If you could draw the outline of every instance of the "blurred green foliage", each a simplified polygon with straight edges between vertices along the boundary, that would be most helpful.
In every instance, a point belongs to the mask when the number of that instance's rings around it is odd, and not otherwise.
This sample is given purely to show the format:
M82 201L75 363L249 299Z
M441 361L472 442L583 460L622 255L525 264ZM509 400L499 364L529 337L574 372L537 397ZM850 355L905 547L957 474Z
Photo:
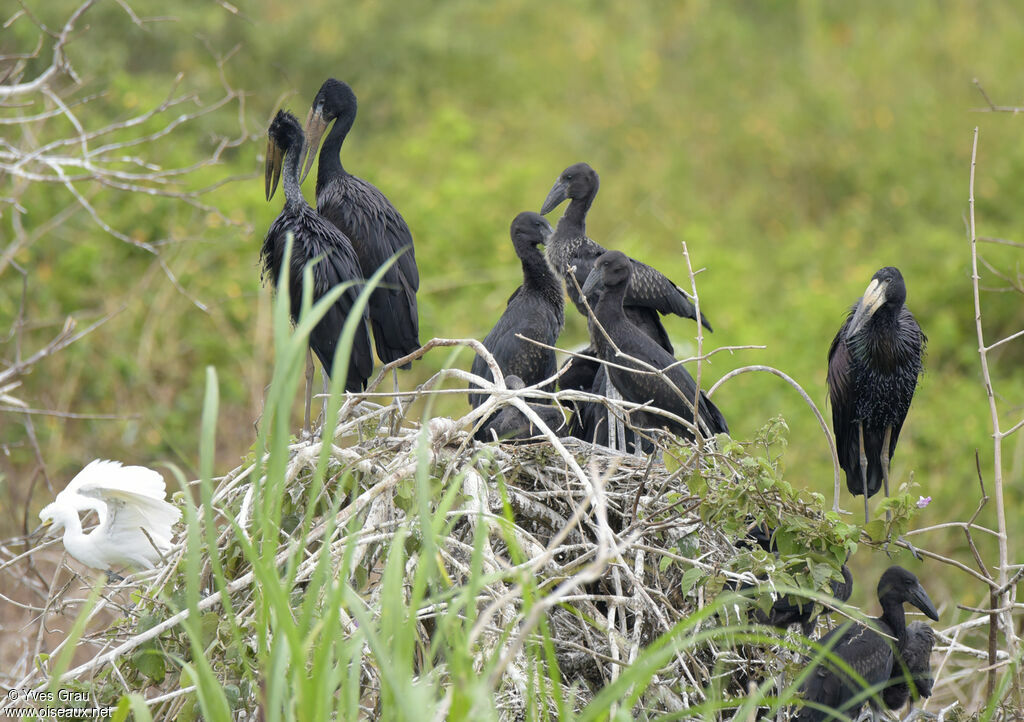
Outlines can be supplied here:
M965 227L971 130L981 126L977 189L979 234L1020 239L1020 189L1024 183L1023 120L1009 115L971 113L985 104L971 80L977 77L997 102L1014 103L1023 91L1016 75L1024 8L1009 3L765 2L612 3L600 0L401 3L252 2L187 4L173 8L148 0L131 1L135 14L171 17L137 26L116 2L98 2L68 53L84 84L66 98L106 91L80 112L89 127L131 116L164 100L176 77L205 104L221 97L221 77L245 93L244 102L187 124L144 150L153 164L189 165L211 154L217 137L249 134L249 140L188 180L194 189L219 184L204 199L231 220L178 202L81 184L105 221L133 238L155 244L185 291L177 290L150 254L107 234L80 211L15 257L28 276L22 349L40 347L72 314L83 324L122 307L119 314L87 338L38 365L16 394L36 408L124 416L120 421L34 416L40 448L56 487L95 456L148 464L166 458L194 469L204 365L216 365L222 385L219 468L230 469L252 443L270 370L269 292L260 285L256 259L263 233L281 206L264 202L261 178L265 123L280 105L303 117L314 92L328 75L348 80L360 96L360 113L343 153L346 168L378 185L399 208L413 230L421 276L421 337L484 337L521 274L506 231L516 212L537 209L561 169L580 159L592 163L604 181L587 226L593 239L658 266L685 287L684 240L696 267L702 307L716 328L712 345L764 344L767 349L716 355L702 370L705 386L738 365L774 365L797 379L825 411L825 352L846 311L881 265L897 265L907 279L909 304L930 339L926 369L892 467L895 480L913 478L933 503L918 515L919 526L968 517L978 501L974 449L991 484L991 429L979 371ZM748 374L724 385L714 398L741 440L781 413L791 428L783 462L789 483L829 494L833 472L821 430L799 397L774 376ZM21 417L6 413L0 432L4 520L13 526L48 494L37 487L26 505L36 463ZM1024 327L1024 303L985 270L984 317L989 341ZM1024 392L1019 341L994 353L994 381L1005 411L1019 414ZM62 187L37 185L23 195L26 228L39 228L73 201ZM1024 433L1006 443L1012 533L1019 537ZM9 269L0 276L0 330L10 327L19 308L22 277ZM3 53L33 49L38 32L23 16L4 29ZM963 534L951 529L916 539L931 549L968 559ZM695 352L694 324L674 318L666 323L681 355ZM1015 273L1020 249L984 246L985 257L998 269ZM447 357L436 352L401 377L405 389L429 376ZM59 28L74 4L61 0L33 9L42 21ZM561 345L573 348L586 340L584 320L570 311ZM872 579L885 557L860 554L853 567ZM852 601L870 604L871 585L860 585ZM58 119L45 132L61 138L70 128ZM461 399L438 409L456 415L466 410ZM2 347L8 361L16 355L13 339ZM995 526L991 507L978 520ZM860 508L844 490L843 507ZM981 598L958 589L957 601Z

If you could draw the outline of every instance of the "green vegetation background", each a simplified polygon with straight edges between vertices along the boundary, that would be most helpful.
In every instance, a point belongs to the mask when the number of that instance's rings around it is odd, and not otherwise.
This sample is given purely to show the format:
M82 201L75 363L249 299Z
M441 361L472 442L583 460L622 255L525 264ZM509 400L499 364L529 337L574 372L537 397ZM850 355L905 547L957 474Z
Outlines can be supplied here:
M111 238L80 212L15 258L27 271L28 348L46 342L72 314L83 324L124 306L124 310L89 337L39 365L17 394L36 408L122 416L117 421L34 416L41 450L56 489L95 456L151 465L165 459L194 469L205 365L216 365L221 383L220 472L230 470L252 442L270 367L269 291L259 283L258 247L282 200L263 202L263 129L280 105L304 117L314 92L328 75L349 80L360 98L360 113L343 153L346 167L382 188L414 230L420 274L421 337L484 337L520 276L506 229L519 210L537 209L561 169L585 159L601 173L602 188L589 217L589 235L687 281L681 240L698 266L702 306L715 328L712 345L764 344L767 349L717 355L704 370L705 385L742 364L769 364L794 376L825 411L825 352L845 313L880 266L898 265L908 282L908 304L929 336L927 367L895 458L894 479L913 477L934 501L917 519L920 526L969 517L979 499L974 450L991 483L990 427L977 356L965 223L971 130L982 126L977 183L979 234L1021 239L1024 119L970 111L985 104L971 81L977 77L997 102L1016 103L1024 91L1018 74L1024 7L1010 3L598 2L287 3L276 0L169 7L147 0L131 5L139 16L173 15L139 29L115 2L99 2L69 53L88 91L106 87L107 120L127 117L162 100L176 75L209 102L219 94L215 58L230 54L223 71L230 84L247 92L242 116L252 139L194 178L195 188L229 179L207 198L236 224L179 204L90 187L91 197L112 226L159 246L187 293L210 307L205 313L170 283L151 255ZM714 397L740 440L780 413L791 427L785 468L791 482L828 495L833 477L825 441L809 409L774 376L744 376L725 385ZM33 516L50 492L25 481L36 463L19 416L0 417L3 523L13 534L26 507ZM239 115L233 108L188 126L156 145L153 162L187 164L210 154L214 133L237 135ZM1008 416L1021 413L1023 344L1003 346L995 357L995 385ZM1019 294L990 291L982 297L989 340L1024 327L1024 305ZM977 602L982 590L930 563L914 567L939 602ZM1024 433L1008 442L1006 464L1012 537L1019 539ZM25 196L27 226L36 228L70 201L59 187L38 187ZM0 329L8 329L18 308L22 277L9 271L0 278ZM916 541L971 564L962 533L947 529ZM3 31L4 51L34 47L34 29L22 19ZM667 324L681 355L694 352L695 325L675 318ZM409 389L450 359L437 351L400 378ZM1021 251L988 245L984 255L997 267L1016 274ZM867 552L854 561L858 579L872 580L887 561ZM45 22L61 24L73 5L63 0L34 8ZM585 323L570 311L562 346L585 343ZM860 584L853 601L872 606L873 581ZM457 416L467 409L461 399L442 409ZM995 526L991 505L978 521ZM844 489L843 507L860 508ZM1006 287L988 272L985 286Z

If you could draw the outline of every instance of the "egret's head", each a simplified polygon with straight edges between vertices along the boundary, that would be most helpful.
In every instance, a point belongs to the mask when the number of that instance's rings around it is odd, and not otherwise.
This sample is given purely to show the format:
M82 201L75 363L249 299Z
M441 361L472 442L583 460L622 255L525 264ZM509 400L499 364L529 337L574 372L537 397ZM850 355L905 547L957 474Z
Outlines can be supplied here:
M43 508L39 513L39 518L46 533L55 533L65 527L66 519L66 511L59 503L54 502Z

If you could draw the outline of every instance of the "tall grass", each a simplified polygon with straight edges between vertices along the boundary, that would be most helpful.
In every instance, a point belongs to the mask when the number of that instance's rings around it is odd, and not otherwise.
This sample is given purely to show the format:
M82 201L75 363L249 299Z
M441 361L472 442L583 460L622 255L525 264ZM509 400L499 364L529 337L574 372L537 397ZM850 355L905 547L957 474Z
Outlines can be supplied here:
M361 491L349 470L330 479L329 445L324 445L305 491L304 512L298 522L285 518L289 466L293 456L291 418L301 385L309 331L344 289L339 287L312 304L310 268L303 277L303 310L297 325L289 321L287 277L280 278L274 309L275 366L257 441L253 513L245 529L233 517L219 520L214 516L213 453L216 439L218 400L216 372L208 368L200 443L199 508L187 503L185 569L189 660L178 660L185 680L196 686L195 709L206 720L228 720L239 705L255 701L267 721L374 718L399 719L497 719L519 711L529 720L627 719L658 672L677 655L709 645L774 645L780 640L753 626L715 624L717 617L749 602L746 597L724 593L651 643L586 705L578 704L575 693L580 682L563 677L558 667L553 640L545 618L523 646L525 676L495 674L518 625L556 586L526 570L507 498L501 519L476 518L464 508L453 511L464 493L463 474L440 474L429 465L427 425L420 430L411 500L406 521L394 530L381 563L370 572L380 576L373 594L365 594L353 572L361 516L338 517L339 509ZM774 696L772 681L764 682L746 699L728 699L720 689L709 689L703 703L669 717L719 719L728 710L750 712L761 705L775 711L788 705L803 675ZM344 328L332 372L321 438L333 439L352 340L371 289L381 280L383 268L368 282ZM481 591L498 583L517 595L519 616L506 622L496 644L487 645L476 627L488 598ZM235 543L254 575L255 606L244 621L232 601L221 553ZM206 570L223 599L223 615L230 631L225 651L204 643L200 582ZM453 527L463 521L473 525L469 578L454 580L439 561ZM347 525L347 541L340 554L320 553L310 578L297 582L299 566L333 532L335 523ZM513 565L507 570L485 570L483 550L491 534L503 544ZM234 672L248 688L240 695L227 693L234 683L217 670L225 659L250 660ZM227 521L232 539L226 544L220 525ZM379 680L380 689L368 694L371 679ZM423 417L433 416L430 398ZM324 533L311 534L321 524Z
M362 533L370 513L356 503L380 482L357 463L339 464L331 443L293 442L291 417L300 392L310 330L345 288L340 286L313 303L311 268L303 275L303 307L297 324L290 323L287 276L280 279L274 309L275 367L250 465L248 490L238 512L221 494L214 472L219 399L217 373L208 368L200 434L200 473L197 506L183 477L185 534L183 555L172 560L153 596L163 597L150 611L188 615L159 638L160 645L145 649L150 668L122 658L114 663L140 672L127 687L114 680L116 718L230 720L243 712L267 720L442 719L619 720L659 710L662 719L744 719L789 708L810 667L789 670L779 650L806 653L807 645L746 623L750 594L716 593L708 583L691 611L635 649L634 657L616 657L604 686L563 673L559 659L566 640L553 633L554 613L566 611L597 635L618 634L557 595L570 574L590 566L585 553L553 574L534 564L512 509L510 488L499 472L480 485L475 464L438 469L429 423L420 426L409 454L398 461L414 469L395 493L395 523L373 527L383 551L368 563ZM343 330L334 365L321 439L335 440L349 353L370 290L381 281L383 268L369 280ZM152 682L186 689L188 696L178 708L155 707L141 693ZM50 686L61 684L74 644L70 642L50 670ZM662 577L692 592L702 573L695 565L684 574ZM670 674L682 704L669 705L655 696ZM613 554L597 571L605 583L625 561ZM75 641L87 627L92 604L87 604L70 632ZM810 655L854 674L826 649L815 648ZM757 680L754 659L772 657L773 672ZM741 554L721 531L722 546L715 554ZM502 503L489 507L471 494L496 494ZM736 443L722 439L721 455L742 453ZM295 465L309 449L320 449L313 464ZM453 549L461 549L465 563L457 567L449 563ZM493 451L485 447L475 452L482 469ZM748 673L750 687L737 686L734 676ZM708 478L690 486L710 495ZM668 556L646 562L663 572ZM752 460L750 466L766 476L773 470ZM423 418L432 419L432 397L428 396ZM98 690L97 699L111 699L109 687ZM152 674L152 655L159 657L160 673ZM164 684L164 667L179 673ZM220 611L212 611L209 600L218 594ZM776 592L799 591L776 583ZM821 602L829 598L798 590ZM503 550L498 564L492 546ZM330 542L342 526L339 544Z

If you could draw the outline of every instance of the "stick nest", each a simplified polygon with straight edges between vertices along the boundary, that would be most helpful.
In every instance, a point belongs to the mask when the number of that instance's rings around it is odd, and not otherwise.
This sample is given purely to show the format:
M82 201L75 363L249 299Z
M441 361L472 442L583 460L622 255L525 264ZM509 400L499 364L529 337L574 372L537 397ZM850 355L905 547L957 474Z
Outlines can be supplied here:
M462 421L433 417L424 427L404 419L399 408L363 403L346 407L333 443L326 449L321 441L295 443L290 448L275 556L278 566L295 565L294 599L321 592L310 584L322 555L329 554L332 573L343 573L373 619L380 614L387 558L399 535L406 551L404 593L408 601L423 545L420 489L429 488L428 511L446 519L435 546L440 578L449 589L469 585L475 563L486 582L477 590L473 624L467 627L476 670L490 675L499 715L506 720L530 717L530 682L544 635L548 635L565 701L579 710L621 676L652 641L701 611L722 588L756 581L752 573L774 565L773 557L735 545L754 508L760 521L796 514L807 523L824 524L821 505L794 504L761 481L763 467L743 462L747 453L725 437L697 446L666 438L654 457L624 455L573 439L504 444L475 442ZM114 703L121 694L147 689L155 719L174 719L193 699L174 665L152 662L164 656L141 653L153 648L190 658L189 646L180 629L185 570L183 542L161 570L109 587L93 616L117 606L118 619L81 639L76 659L88 659L66 675L86 684L99 702ZM206 648L220 680L238 710L255 708L258 694L241 670L247 662L226 654L235 638L256 644L254 605L260 604L251 566L241 553L235 525L255 536L259 505L267 480L252 462L215 481L212 515L237 630L228 629L206 548L203 552L200 608ZM791 657L778 649L713 637L677 647L655 671L631 711L633 715L679 712L714 697L743 697L751 683L775 676ZM428 598L415 612L418 667L423 664L450 604ZM381 715L380 666L368 648L361 661L360 707L368 719ZM733 607L706 615L690 632L747 620L746 612ZM311 484L320 454L327 451L328 463L324 485ZM445 687L445 661L434 658L429 665L441 691ZM315 510L304 542L296 543L297 529L310 506ZM349 610L341 609L340 622L353 635L360 625ZM21 681L27 687L46 678L36 671ZM745 508L736 508L722 493L747 500ZM720 441L734 445L732 453L722 452Z

